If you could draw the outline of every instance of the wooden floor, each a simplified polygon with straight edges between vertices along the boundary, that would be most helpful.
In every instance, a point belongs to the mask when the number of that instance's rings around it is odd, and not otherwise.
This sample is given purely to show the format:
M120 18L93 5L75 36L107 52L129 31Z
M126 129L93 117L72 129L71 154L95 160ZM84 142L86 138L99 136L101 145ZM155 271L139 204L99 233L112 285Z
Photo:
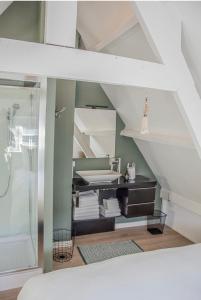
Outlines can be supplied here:
M139 246L143 248L144 251L148 251L165 248L176 247L192 244L191 242L176 232L169 228L165 226L164 234L160 235L156 235L154 236L147 232L146 227L141 227L130 228L120 229L113 232L102 233L82 236L76 238L75 242L75 246L73 258L70 262L66 263L54 263L54 268L55 270L63 268L73 267L77 266L84 265L84 263L77 249L78 245L98 243L116 241L130 240L134 240ZM0 300L16 300L20 289L11 290L4 292L0 292Z

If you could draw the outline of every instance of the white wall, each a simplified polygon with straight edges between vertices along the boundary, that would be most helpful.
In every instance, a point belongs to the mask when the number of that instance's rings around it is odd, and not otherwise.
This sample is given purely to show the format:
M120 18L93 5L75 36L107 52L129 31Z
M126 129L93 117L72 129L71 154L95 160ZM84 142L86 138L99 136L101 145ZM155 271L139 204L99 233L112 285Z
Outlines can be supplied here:
M201 163L199 157L194 149L170 145L151 142L147 142L136 140L137 145L143 154L146 159L148 163L151 167L162 187L166 189L176 193L188 199L201 203L201 188L200 184L201 172Z
M192 211L174 203L169 201L163 200L162 208L165 213L167 213L167 215L166 224L190 240L195 243L200 243L201 241L201 216L198 214L192 212Z

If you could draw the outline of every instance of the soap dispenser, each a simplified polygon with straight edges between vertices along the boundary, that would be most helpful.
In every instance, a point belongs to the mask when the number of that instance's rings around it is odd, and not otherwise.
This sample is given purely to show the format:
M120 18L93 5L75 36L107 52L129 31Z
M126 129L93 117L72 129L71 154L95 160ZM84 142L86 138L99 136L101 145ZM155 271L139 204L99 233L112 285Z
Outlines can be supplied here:
M136 176L135 168L135 164L133 161L130 165L130 163L127 164L127 169L129 180L130 181L134 181Z

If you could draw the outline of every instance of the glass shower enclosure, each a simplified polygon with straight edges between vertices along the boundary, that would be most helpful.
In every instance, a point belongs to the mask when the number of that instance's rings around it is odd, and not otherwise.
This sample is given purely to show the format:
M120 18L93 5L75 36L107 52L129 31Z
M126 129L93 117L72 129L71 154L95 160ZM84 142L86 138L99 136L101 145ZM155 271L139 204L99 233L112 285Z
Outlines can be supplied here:
M44 128L41 130L41 87L39 82L16 80L4 80L0 79L0 273L17 271L31 268L35 268L39 266L39 218L39 198L41 179L40 155L42 139L44 135Z

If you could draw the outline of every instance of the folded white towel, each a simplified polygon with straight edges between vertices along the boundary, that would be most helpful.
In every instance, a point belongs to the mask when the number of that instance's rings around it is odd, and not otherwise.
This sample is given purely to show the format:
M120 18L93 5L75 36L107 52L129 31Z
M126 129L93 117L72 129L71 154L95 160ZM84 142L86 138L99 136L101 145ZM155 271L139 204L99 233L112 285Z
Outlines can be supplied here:
M91 211L83 213L74 212L74 214L72 215L77 216L83 216L98 215L99 214L99 210L97 211Z
M79 198L79 203L83 205L83 206L86 205L93 204L94 203L98 203L98 198L92 197L94 198L86 199Z
M100 214L104 217L116 217L121 216L121 213L102 213Z
M77 207L79 208L75 207L74 208L74 212L81 213L89 212L90 210L90 212L95 211L99 211L99 206L97 205L98 206L83 207Z
M98 194L93 191L88 191L86 192L80 192L79 195L79 207L76 207L76 197L74 194L73 201L74 201L73 218L75 220L97 219L100 217L99 211L99 207Z
M105 208L102 204L100 207L100 214L105 217L111 217L120 216L121 214L121 212L119 208L112 210L105 209Z
M120 209L119 208L111 210L106 209L102 206L100 206L100 211L108 213L116 213L120 212Z
M79 199L79 203L84 206L85 205L94 204L98 203L98 199L97 198L89 199L85 200L84 198L84 200L80 198Z
M93 191L89 191L87 192L81 192L79 193L79 197L84 199L85 198L98 197L97 193Z
M87 216L74 216L74 218L72 219L77 220L84 220L99 219L100 217L100 215L89 215Z
M85 196L79 195L79 199L83 201L87 201L95 199L98 199L98 195L96 194L91 194L87 195L83 195Z
M88 190L90 191L79 192L79 195L82 196L91 195L95 195L93 194L97 195L97 193L92 190Z
M90 199L86 200L88 199L85 199L79 198L79 207L84 207L82 208L90 206L95 206L99 205L98 198ZM73 200L75 206L76 204L76 198L74 195Z
M87 216L93 214L99 214L99 210L95 211L91 211L85 212L74 212L74 216Z
M120 207L118 206L110 209L106 208L105 207L104 205L100 205L100 207L101 207L105 210L111 211L120 210Z
M108 209L107 202L108 204L108 199L103 199L103 205L105 209Z
M80 220L95 219L99 219L100 215L99 217L99 213L97 214L92 214L84 216L74 216L73 219L76 220Z
M118 212L114 213L110 213L106 212L108 213L101 212L100 214L105 217L117 217L121 215L121 213L120 212L116 213Z
M105 208L109 210L113 210L114 209L119 208L119 203L117 199L118 198L108 198L110 199L105 199L107 200L102 203L106 203L106 206L104 205Z

